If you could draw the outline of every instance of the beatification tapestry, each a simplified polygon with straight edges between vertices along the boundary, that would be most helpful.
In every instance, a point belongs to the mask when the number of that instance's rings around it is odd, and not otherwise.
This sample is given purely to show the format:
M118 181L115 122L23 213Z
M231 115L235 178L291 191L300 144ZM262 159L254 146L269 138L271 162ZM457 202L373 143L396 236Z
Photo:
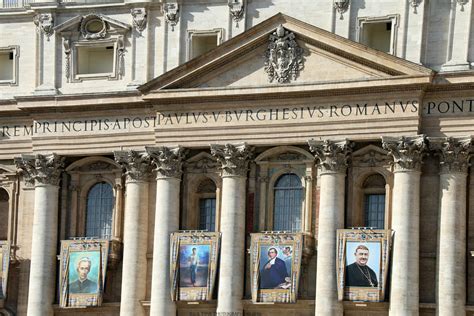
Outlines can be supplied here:
M170 252L170 268L171 296L173 301L207 301L212 300L216 276L220 246L220 233L216 232L202 232L198 231L194 232L176 232L171 234L170 239L171 247Z
M392 234L392 230L352 229L348 230L344 229L337 230L337 266L338 300L358 301L377 302L384 301L389 260L390 249Z
M109 244L109 240L101 239L82 239L80 240L65 240L61 241L60 267L60 307L65 308L71 307L71 308L95 306L100 306L102 302L102 294L104 288L107 264Z
M295 303L297 298L300 273L303 244L302 234L298 233L256 233L251 235L251 282L252 298L253 302L264 302Z
M10 242L5 240L1 240L3 241L0 241L0 301L5 299L7 295L7 285L9 268L10 260Z

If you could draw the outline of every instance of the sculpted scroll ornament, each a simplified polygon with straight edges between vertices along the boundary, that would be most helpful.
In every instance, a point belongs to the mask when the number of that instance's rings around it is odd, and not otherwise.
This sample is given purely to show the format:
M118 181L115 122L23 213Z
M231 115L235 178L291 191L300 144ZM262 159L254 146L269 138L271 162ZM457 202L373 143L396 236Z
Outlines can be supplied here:
M343 13L344 13L348 10L350 2L350 0L334 0L334 4L333 2L334 7L336 10L340 15L340 20L343 20Z
M348 155L352 152L352 148L353 144L346 140L336 142L328 140L312 140L314 139L308 141L310 151L314 153L315 157L318 161L317 164L320 169L323 173L345 173L348 165Z
M464 4L465 6L468 2L468 0L456 0L457 2L461 7L460 11L463 12L464 10Z
M243 18L244 12L244 5L243 0L230 0L228 4L232 18L236 24L236 27L238 27L238 22Z
M114 152L115 157L115 161L121 165L125 170L125 174L127 178L127 181L147 181L151 172L150 156L147 153L130 150L128 151L124 151Z
M276 30L269 37L270 42L266 51L265 58L265 65L264 69L268 76L269 83L275 80L279 83L287 83L296 79L301 69L304 67L303 62L303 49L298 44L295 39L295 34L286 30L282 25L279 25Z
M48 184L57 186L59 183L62 170L63 170L65 158L55 155L57 154L44 155L38 154L34 156L29 156L25 155L14 159L17 168L21 170L19 171L24 177L26 182L35 182L35 184Z
M413 13L417 14L417 9L420 4L422 0L408 0L409 3L412 8L413 6Z
M249 160L252 156L252 149L245 143L235 145L229 144L222 145L212 144L211 147L211 154L216 157L218 161L221 165L223 176L246 176L248 170L248 166Z
M388 151L389 156L393 156L393 163L396 171L413 170L420 170L423 158L425 155L426 146L425 135L418 135L420 136L408 137L401 137L397 138L393 137L382 137L382 144L384 149Z
M147 13L145 8L133 8L135 9L131 9L131 13L133 20L133 24L134 26L140 34L145 30L147 22Z
M430 147L430 149L437 151L437 154L440 158L441 173L449 173L456 172L467 173L469 165L470 154L472 147L472 139L469 137L460 138L450 137L445 137L441 138L428 138Z
M37 32L40 33L44 33L47 37L48 42L50 37L54 32L54 19L51 13L42 13L42 14L38 14L34 16L33 21L36 26Z
M165 20L172 28L172 31L174 31L174 28L177 24L179 20L179 4L177 3L166 3L163 8L164 12Z
M147 152L151 156L153 164L157 167L155 169L157 172L157 177L164 177L179 178L181 177L184 158L186 153L184 148L178 146L174 147L168 147L146 148Z

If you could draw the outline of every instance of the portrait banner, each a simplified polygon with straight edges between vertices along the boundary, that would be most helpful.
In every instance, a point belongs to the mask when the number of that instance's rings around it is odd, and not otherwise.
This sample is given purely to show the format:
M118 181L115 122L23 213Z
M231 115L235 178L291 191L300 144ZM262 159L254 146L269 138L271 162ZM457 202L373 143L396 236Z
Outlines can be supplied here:
M7 286L8 276L10 261L10 241L3 240L1 241L0 242L0 301L5 300L7 295Z
M251 235L251 278L252 302L264 302L295 303L297 298L303 245L303 239L302 234L296 233L256 233Z
M212 300L216 276L220 243L220 233L216 232L176 232L171 234L170 239L171 247L170 252L170 268L171 296L173 301L207 301Z
M106 273L109 244L110 240L98 239L86 239L82 240L61 240L60 267L60 306L63 308L71 308L97 306L101 305Z
M337 273L338 295L338 300L376 302L384 301L387 279L392 234L392 230L351 229L352 230L341 229L337 231Z

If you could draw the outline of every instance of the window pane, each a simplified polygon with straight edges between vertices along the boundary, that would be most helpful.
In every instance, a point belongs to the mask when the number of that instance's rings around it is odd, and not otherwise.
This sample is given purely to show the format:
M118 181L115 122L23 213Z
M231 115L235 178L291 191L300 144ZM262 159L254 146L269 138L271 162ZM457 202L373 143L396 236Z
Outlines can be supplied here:
M385 194L365 194L365 227L372 227L376 229L384 229L385 225Z
M112 230L112 220L114 204L113 188L110 184L103 182L94 185L90 190L87 196L86 223L86 237L93 237L109 239L111 238Z
M300 179L296 174L284 174L277 181L274 188L274 201L273 224L273 230L278 231L288 231L295 232L301 230L301 207L303 190Z
M199 225L199 230L215 231L215 223L216 203L216 199L214 198L204 198L199 200L200 216Z

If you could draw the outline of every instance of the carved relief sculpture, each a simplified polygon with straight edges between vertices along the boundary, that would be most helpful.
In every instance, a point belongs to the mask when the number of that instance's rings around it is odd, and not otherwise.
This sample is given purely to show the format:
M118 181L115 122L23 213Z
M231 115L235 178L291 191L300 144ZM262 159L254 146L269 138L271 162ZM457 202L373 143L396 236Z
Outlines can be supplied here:
M174 147L168 147L146 148L148 153L152 159L152 163L156 166L155 171L157 171L157 177L180 178L182 173L182 169L184 158L186 153L185 149L179 146Z
M147 13L145 8L133 8L135 9L131 9L131 13L133 20L133 25L137 30L140 34L145 30L147 23Z
M236 27L238 27L238 22L243 18L244 12L244 5L243 0L229 0L228 7L229 5L230 13L232 18L236 24Z
M266 51L265 58L265 65L264 69L268 76L269 82L277 81L279 83L287 83L292 80L296 80L300 70L303 68L303 49L298 44L295 39L295 33L288 31L280 24L275 31L269 37L270 42Z
M50 37L54 32L54 19L51 13L42 13L40 14L36 14L33 19L33 21L36 26L37 32L40 33L44 33L47 37L48 42Z
M315 157L318 161L317 164L319 168L322 172L326 172L345 173L348 163L348 155L351 153L353 144L346 140L334 142L326 139L321 141L315 140L309 140L308 142L310 149L310 151L314 153Z
M80 31L82 35L85 39L99 39L104 38L107 34L107 30L108 26L101 16L94 14L89 14L84 16L80 24Z
M165 20L172 28L172 31L174 31L174 28L177 24L179 20L179 4L177 3L165 3L163 7L164 12Z
M249 160L252 156L252 149L245 143L235 145L229 144L222 145L212 144L211 147L211 154L217 158L218 162L220 162L223 176L246 176L248 169L248 164Z
M420 136L408 137L401 137L397 138L393 137L382 137L383 148L389 152L389 156L392 156L394 160L392 164L393 164L396 171L413 170L420 170L423 158L425 155L426 144L424 135L418 135Z
M343 20L343 13L344 13L348 10L350 2L350 0L334 0L334 4L333 2L334 7L336 10L340 15L340 20Z

